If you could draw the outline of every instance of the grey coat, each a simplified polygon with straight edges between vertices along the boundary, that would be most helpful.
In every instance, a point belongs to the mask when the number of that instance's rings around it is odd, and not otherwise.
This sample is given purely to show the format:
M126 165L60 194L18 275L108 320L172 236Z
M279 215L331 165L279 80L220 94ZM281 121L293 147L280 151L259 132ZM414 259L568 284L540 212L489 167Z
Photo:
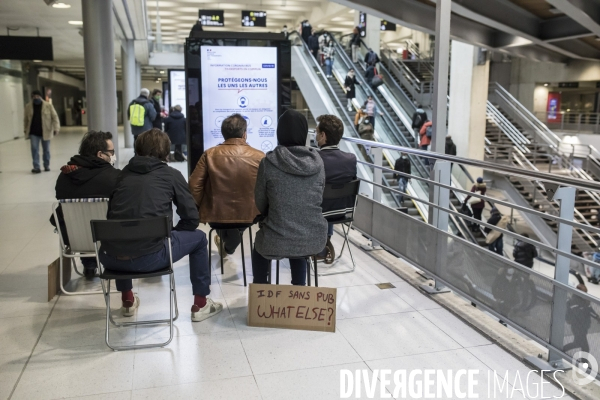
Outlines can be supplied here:
M259 167L255 189L255 202L260 213L267 216L260 224L260 229L256 234L255 249L267 259L298 257L317 254L326 246L328 224L322 214L321 206L325 182L325 174L323 162L316 149L303 146L284 147L279 145L262 160Z
M145 109L144 124L143 126L135 126L131 125L132 134L136 137L140 134L144 132L153 128L153 122L157 116L157 113L154 107L152 102L145 97L140 95L140 96L131 102L130 103L127 110L127 116L130 120L130 106L135 102L144 106Z

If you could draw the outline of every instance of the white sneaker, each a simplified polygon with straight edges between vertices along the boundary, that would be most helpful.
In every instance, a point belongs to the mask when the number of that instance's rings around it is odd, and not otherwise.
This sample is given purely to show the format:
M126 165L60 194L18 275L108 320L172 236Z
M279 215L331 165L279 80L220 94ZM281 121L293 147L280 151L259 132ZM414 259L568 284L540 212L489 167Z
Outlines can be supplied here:
M215 234L214 241L215 244L217 248L217 250L219 254L222 258L226 258L227 256L227 252L226 254L224 247L222 250L221 245L221 240L218 234Z
M134 294L134 299L133 303L128 301L124 301L121 310L123 316L125 317L129 317L133 316L135 312L138 308L140 304L140 300L138 296Z
M207 303L203 308L199 308L197 305L193 305L191 309L191 318L193 322L200 322L215 315L219 313L223 310L223 304L214 302L211 298L207 298Z

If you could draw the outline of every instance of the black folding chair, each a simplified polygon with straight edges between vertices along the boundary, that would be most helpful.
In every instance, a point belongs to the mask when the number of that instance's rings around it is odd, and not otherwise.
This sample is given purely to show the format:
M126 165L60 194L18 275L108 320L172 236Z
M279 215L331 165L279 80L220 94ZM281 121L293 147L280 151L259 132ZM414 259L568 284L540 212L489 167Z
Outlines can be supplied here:
M317 259L314 260L315 272L315 280L318 275L324 276L354 272L356 267L349 241L348 235L352 227L360 185L360 180L354 180L345 184L326 184L323 196L323 199L340 199L353 197L353 207L327 212L323 214L329 223L336 225L341 224L344 238L343 246L340 253L335 259L332 265L325 268L330 268L336 262L340 260L343 255L344 250L347 246L352 263L352 268L348 270L331 272L324 272L318 273L317 268Z
M230 224L208 223L211 228L209 232L208 244L209 248L209 264L212 268L212 251L211 253L212 245L212 235L213 231L217 230L234 229L238 230L239 235L241 243L242 262L244 281L244 286L247 286L246 270L245 265L245 258L243 238L243 231L247 228L249 231L250 248L253 249L252 228L251 230L252 223L246 224ZM223 241L221 241L219 250L220 258L221 274L224 274L224 269L223 256L224 248Z
M311 268L311 258L313 259L315 271L317 271L316 256L306 256L302 257L283 257L289 260L296 259L305 259L307 263L307 285L311 287L311 276L310 272ZM279 275L280 259L276 259L276 284L279 284ZM268 279L269 283L272 283L272 277L271 268L269 268L268 275ZM318 287L318 275L319 274L315 273L315 287Z
M169 218L165 216L141 219L123 220L91 220L92 236L94 243L99 271L106 305L106 331L105 340L108 347L114 350L124 350L159 347L164 347L172 341L174 321L178 318L178 312L173 269L173 261L171 247L171 230ZM161 276L170 274L170 310L169 319L153 320L117 323L112 318L110 306L110 280L117 279L141 279ZM169 265L162 269L156 271L145 273L113 271L107 269L102 265L98 256L99 247L97 242L121 242L126 244L135 240L167 239L169 255ZM109 322L118 327L168 323L170 328L170 338L165 342L141 345L115 346L110 344L109 331Z

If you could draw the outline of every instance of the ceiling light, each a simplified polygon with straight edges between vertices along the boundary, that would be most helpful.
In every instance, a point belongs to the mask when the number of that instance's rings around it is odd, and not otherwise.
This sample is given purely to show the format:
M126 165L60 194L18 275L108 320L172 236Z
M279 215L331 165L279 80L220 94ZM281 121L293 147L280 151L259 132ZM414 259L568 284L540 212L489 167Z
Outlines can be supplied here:
M41 60L33 60L34 63L40 63L43 61Z
M78 21L72 20L74 21L68 21L68 23L72 25L76 25L80 26L83 25L83 21Z
M54 8L62 9L66 9L71 8L71 5L65 3L59 2L61 3L55 3L51 6Z
M544 86L547 87L549 86L549 83L544 83Z
M164 70L160 70L159 72L160 74L164 74L166 72Z
M163 79L161 78L157 78L157 81L161 81Z

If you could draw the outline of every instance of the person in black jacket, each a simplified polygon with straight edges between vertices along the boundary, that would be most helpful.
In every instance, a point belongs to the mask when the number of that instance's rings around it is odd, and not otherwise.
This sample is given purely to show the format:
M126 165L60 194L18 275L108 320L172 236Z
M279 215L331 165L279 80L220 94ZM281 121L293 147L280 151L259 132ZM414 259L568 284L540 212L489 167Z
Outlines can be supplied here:
M318 40L318 35L316 35L315 30L312 30L312 32L308 39L307 43L310 50L312 54L316 60L319 60L318 55L319 50L320 48Z
M406 153L401 153L401 157L396 160L395 163L394 170L407 174L411 174L411 163ZM394 174L394 176L398 181L398 187L399 191L406 193L406 189L410 178L398 174ZM403 204L404 198L403 194L399 194L399 200L401 205Z
M369 66L375 67L380 61L379 57L378 57L377 53L374 52L373 49L369 48L369 49L366 55L365 54L364 62Z
M347 103L347 107L348 111L353 111L352 103L352 99L356 98L356 92L355 85L360 85L356 78L355 73L355 69L351 68L348 73L345 79L344 85L346 92Z
M150 100L156 112L156 117L152 122L153 128L157 128L162 130L163 119L161 115L161 106L160 99L161 101L162 91L159 89L153 89L152 96Z
M172 220L174 203L180 219L171 233L171 247L173 263L189 255L190 276L194 297L194 304L191 309L191 317L194 322L202 321L222 311L223 305L209 299L211 276L208 260L206 233L196 229L199 224L198 211L185 179L179 171L166 165L166 159L170 152L170 142L167 135L158 129L154 128L141 134L135 143L136 154L120 173L117 185L109 204L108 219L113 220L145 218L167 216ZM98 257L106 269L127 272L150 272L162 269L169 264L169 253L166 240L139 240L126 243L103 241ZM139 305L139 298L132 293L132 280L116 280L117 290L121 291L123 304L122 310L123 316L132 316Z
M55 186L56 199L105 198L109 198L116 186L119 170L113 167L116 160L111 132L89 131L84 136L80 145L79 154L72 157L67 164L61 167L61 171ZM96 258L86 257L81 259L84 269L84 275L88 278L93 278L97 267ZM68 246L69 241L61 207L57 208L57 215L63 237L63 243ZM52 215L51 220L53 226L57 226Z
M501 232L500 235L494 242L490 243L488 247L490 251L492 251L502 256L503 256L503 235ZM502 215L496 207L492 207L491 211L491 215L487 221L488 224L492 225L497 226L501 219L502 219ZM486 227L485 226L484 231L486 234L490 234L492 232L492 228Z
M340 150L338 145L343 136L344 128L342 121L337 117L333 115L322 115L317 118L318 124L316 130L316 141L321 150L319 153L323 161L325 172L325 184L345 184L357 178L357 160L355 155ZM330 240L333 234L333 225L331 221L344 218L345 214L353 209L355 201L354 196L342 199L324 199L321 206L323 214L330 223L328 225L328 239L326 247L317 257L325 259L326 263L332 263L335 256L335 250Z
M164 121L165 131L168 135L171 142L175 147L174 157L176 161L184 161L185 159L182 152L182 145L186 143L186 119L182 112L182 107L179 105L175 105L169 116Z
M358 63L358 51L360 47L361 40L360 33L360 28L356 26L353 30L352 36L350 41L352 53L352 61L354 64Z
M424 108L419 104L417 108L413 114L412 119L412 127L416 132L420 132L422 126L428 121L428 117L426 111L422 109Z
M513 253L514 261L527 267L532 268L534 263L534 258L538 257L538 253L534 245L523 241L518 240L513 249ZM530 237L527 233L523 233L522 236L528 238Z

